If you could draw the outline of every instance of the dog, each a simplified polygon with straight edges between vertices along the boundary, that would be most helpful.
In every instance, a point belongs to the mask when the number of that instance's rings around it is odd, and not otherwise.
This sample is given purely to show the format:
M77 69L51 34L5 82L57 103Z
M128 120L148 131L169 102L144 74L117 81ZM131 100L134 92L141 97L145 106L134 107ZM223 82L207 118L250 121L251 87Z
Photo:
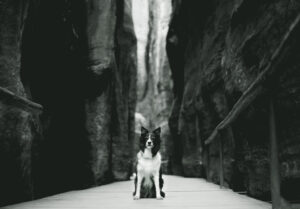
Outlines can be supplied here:
M162 177L161 164L161 155L159 151L160 147L160 141L161 143L160 135L161 129L160 127L156 129L152 132L150 132L145 128L141 126L140 146L140 150L137 154L137 159L135 168L136 170L136 174L134 180L135 190L133 193L133 197L136 201L141 198L151 198L162 199L166 196L162 189L164 182Z

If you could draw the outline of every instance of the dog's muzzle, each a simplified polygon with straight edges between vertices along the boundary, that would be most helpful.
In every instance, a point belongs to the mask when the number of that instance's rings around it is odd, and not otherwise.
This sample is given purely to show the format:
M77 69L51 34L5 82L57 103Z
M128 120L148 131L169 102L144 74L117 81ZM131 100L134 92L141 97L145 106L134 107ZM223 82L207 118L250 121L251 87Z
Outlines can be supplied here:
M148 147L152 147L153 146L153 142L149 140L146 142L146 146Z

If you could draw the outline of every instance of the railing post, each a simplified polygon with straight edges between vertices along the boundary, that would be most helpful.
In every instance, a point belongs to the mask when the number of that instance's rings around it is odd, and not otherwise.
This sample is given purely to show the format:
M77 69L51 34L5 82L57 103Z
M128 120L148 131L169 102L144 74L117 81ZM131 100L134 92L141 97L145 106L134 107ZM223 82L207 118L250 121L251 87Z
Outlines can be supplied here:
M219 164L219 172L220 184L220 188L223 188L224 186L224 175L223 160L223 142L222 138L224 137L219 137L219 161L220 159Z
M210 181L209 174L210 161L209 154L209 147L210 145L209 144L205 146L206 150L205 152L206 162L206 177L207 181Z
M200 175L202 178L204 174L203 157L204 157L203 154L203 145L202 140L200 136L199 122L199 118L197 112L195 116L196 117L195 120L195 133L196 137L197 151L197 155L199 156L197 160L197 163L199 163L200 169Z
M270 101L269 125L270 143L270 151L271 153L270 168L271 188L272 206L273 209L280 209L281 207L280 183L280 174L279 165L278 152L278 148L276 130L276 126L274 109L274 105L272 99Z
M200 149L200 154L202 155L203 148L202 146L202 142L199 131L199 119L198 114L196 114L195 123L195 132L196 136L197 144L201 146Z

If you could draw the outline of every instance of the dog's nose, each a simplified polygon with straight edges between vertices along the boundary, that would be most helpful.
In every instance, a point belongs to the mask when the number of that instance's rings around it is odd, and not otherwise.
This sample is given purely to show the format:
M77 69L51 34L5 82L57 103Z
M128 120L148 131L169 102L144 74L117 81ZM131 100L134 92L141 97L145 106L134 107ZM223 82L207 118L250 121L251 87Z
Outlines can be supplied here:
M151 145L152 144L151 141L148 141L148 145Z

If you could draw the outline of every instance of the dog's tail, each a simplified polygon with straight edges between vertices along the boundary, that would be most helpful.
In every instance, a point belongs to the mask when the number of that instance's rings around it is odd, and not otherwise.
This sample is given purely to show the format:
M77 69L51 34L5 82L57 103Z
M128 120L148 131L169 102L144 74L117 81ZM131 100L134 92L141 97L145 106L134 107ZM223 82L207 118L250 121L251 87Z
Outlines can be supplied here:
M130 176L130 180L134 180L136 177L136 173L134 173Z

